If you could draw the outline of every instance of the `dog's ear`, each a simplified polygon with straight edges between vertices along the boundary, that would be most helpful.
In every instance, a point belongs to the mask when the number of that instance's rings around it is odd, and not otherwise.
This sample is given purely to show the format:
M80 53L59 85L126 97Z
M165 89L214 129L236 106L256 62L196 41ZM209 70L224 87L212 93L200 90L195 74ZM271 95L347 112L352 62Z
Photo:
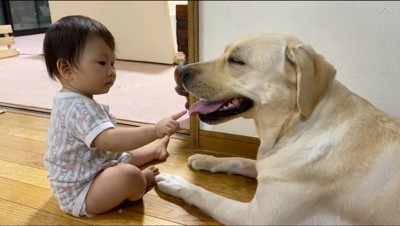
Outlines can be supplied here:
M316 53L310 45L303 44L301 45L287 48L286 55L287 59L295 65L297 80L297 104L300 111L303 116L308 117L311 115L314 109L319 102L334 79L336 73L336 69L320 55Z

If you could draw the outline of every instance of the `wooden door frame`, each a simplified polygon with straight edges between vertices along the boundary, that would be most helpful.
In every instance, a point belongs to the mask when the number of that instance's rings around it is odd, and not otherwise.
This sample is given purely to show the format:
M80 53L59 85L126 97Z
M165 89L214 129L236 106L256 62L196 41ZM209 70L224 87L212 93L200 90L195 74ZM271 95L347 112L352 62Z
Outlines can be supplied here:
M199 62L199 54L198 50L199 44L199 38L198 29L199 25L198 20L198 1L188 1L188 55L189 63ZM199 122L198 117L192 116L190 118L190 146L193 148L199 148ZM192 95L189 95L189 105L191 105L197 101L197 98Z
M255 158L260 142L258 138L232 134L210 131L200 130L199 120L197 116L190 116L190 140L189 145L193 148L207 149L213 152L224 153L231 155L244 156L244 157ZM188 47L189 63L199 62L199 1L188 1ZM189 105L191 105L199 99L189 94Z

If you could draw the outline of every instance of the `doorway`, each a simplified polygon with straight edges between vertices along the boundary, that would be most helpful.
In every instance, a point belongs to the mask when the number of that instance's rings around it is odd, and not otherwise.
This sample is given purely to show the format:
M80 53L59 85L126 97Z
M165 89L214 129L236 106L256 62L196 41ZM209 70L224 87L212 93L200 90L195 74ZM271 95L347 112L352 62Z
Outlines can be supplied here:
M37 34L44 33L47 28L51 23L51 19L50 14L49 5L47 0L21 1L2 0L0 7L0 24L11 24L13 31L13 36L17 36Z
M24 38L28 39L34 35L38 35L43 34L45 30L50 23L46 24L44 19L40 20L40 22L33 23L30 25L21 25L22 18L15 20L15 27L16 29L14 35L18 36L17 45L22 42L19 41ZM25 105L9 105L0 99L1 105L11 107L34 111L41 112L49 113L49 109L31 106L29 104ZM28 5L23 7L28 8L30 7L30 10L24 10L31 12L37 12L34 10L40 9L41 4L45 2L48 6L48 1L17 1ZM37 61L40 59L40 54L30 55L28 54L18 56L21 57L32 60ZM2 1L1 6L3 7L4 5L8 6L10 12L14 5L13 1ZM0 71L4 70L3 64L4 65L8 66L11 59L0 60ZM123 123L137 125L141 123L136 121L124 120ZM127 64L130 62L125 61L121 63L124 71L128 68ZM14 95L18 98L23 98L20 94L22 89L15 88L19 91ZM162 65L158 65L153 71L159 71L163 70ZM40 89L39 87L35 92L31 93L31 96L41 96L37 95ZM6 83L4 79L1 79L3 84L9 86L10 83ZM188 123L188 128L183 132L189 134L189 121ZM156 87L160 87L165 84L156 84L155 83ZM0 72L0 76L6 74L11 74L7 73ZM11 21L8 19L4 19L4 23L8 23L5 21ZM43 29L40 33L39 30L33 31L35 29ZM148 88L141 88L144 92ZM25 19L23 21L32 21L32 20ZM39 76L45 76L44 72ZM171 88L172 92L174 92L174 87ZM5 17L11 15L9 12ZM50 9L47 15L50 15ZM171 78L173 79L173 74L171 74ZM169 95L165 95L161 98L163 98ZM27 33L29 29L31 33ZM18 31L19 35L15 35ZM47 10L41 10L44 12ZM22 78L26 80L26 77ZM52 86L56 86L53 83ZM174 93L170 95L176 95ZM152 102L150 99L148 102ZM181 105L184 107L184 104ZM23 11L22 9L19 11ZM18 15L22 15L21 13ZM22 70L23 68L19 68ZM131 98L135 98L134 96ZM181 98L185 97L178 97ZM24 32L21 31L24 30Z

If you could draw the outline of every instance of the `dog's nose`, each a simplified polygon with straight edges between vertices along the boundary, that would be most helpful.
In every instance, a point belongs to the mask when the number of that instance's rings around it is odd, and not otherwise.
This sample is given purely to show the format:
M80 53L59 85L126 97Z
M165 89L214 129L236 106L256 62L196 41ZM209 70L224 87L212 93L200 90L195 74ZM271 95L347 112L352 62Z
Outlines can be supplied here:
M183 86L183 82L181 76L181 68L184 66L180 65L178 66L177 66L174 72L174 77L176 84L178 88L184 90Z
M192 71L191 67L190 67L186 65L179 67L179 74L182 81L184 84L187 81L192 73Z
M174 76L176 84L175 90L177 93L178 94L186 97L186 101L185 108L188 109L189 109L189 93L184 89L181 77L181 73L180 71L181 67L184 67L181 65L179 66L177 66L176 70L175 68Z

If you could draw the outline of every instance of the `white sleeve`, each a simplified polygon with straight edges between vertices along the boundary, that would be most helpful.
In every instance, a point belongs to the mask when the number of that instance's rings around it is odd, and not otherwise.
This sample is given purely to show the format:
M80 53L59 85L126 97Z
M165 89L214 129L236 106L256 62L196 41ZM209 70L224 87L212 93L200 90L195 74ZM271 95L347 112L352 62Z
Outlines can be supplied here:
M111 128L115 128L115 126L110 122L106 122L104 123L99 125L92 130L86 135L85 140L85 144L90 148L93 141L99 134L107 129Z
M73 112L71 115L70 123L73 123L74 133L75 136L80 139L90 148L93 141L100 133L107 129L112 128L116 128L105 109L99 104L97 102L83 99L80 99L74 106Z

